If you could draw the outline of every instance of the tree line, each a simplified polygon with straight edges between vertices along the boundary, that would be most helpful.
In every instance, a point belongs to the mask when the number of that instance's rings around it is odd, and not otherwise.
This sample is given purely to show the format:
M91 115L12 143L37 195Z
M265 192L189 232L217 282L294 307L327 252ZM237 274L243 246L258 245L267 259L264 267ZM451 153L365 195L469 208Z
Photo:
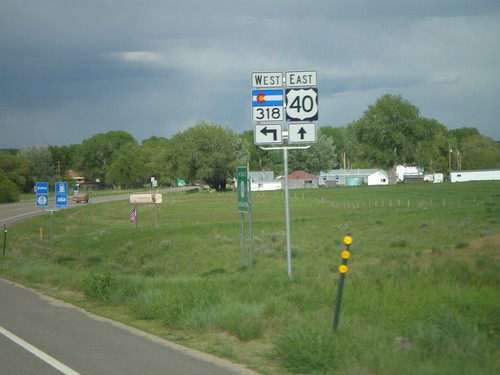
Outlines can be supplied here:
M32 192L37 181L72 181L66 173L70 169L82 173L87 181L109 188L138 188L147 184L153 176L161 186L173 186L180 179L193 183L208 184L213 189L225 189L228 181L233 178L237 166L249 164L251 170L272 170L278 175L283 173L283 157L281 151L265 151L255 145L253 129L239 134L227 127L208 121L199 121L191 127L176 134L170 139L154 136L144 140L140 144L126 131L112 131L95 135L78 144L67 146L28 147L0 152L0 202L18 201L21 192ZM399 95L385 94L366 109L361 117L343 127L323 126L319 128L316 143L306 150L298 150L289 153L289 170L303 170L312 174L336 168L379 168L395 172L395 167L400 164L409 164L423 166L427 173L439 172L446 174L451 170L500 168L500 145L490 138L481 135L476 128L470 127L450 130L436 120L421 117L418 108Z

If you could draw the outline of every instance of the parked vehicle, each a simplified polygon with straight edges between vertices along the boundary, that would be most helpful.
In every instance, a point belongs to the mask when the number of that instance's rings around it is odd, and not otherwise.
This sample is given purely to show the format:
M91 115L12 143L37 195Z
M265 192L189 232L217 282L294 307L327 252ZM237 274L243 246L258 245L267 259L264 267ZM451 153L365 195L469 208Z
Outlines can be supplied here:
M79 203L84 203L82 202L88 203L89 201L89 196L85 193L79 193L79 194L74 196L73 198L73 202L78 204Z

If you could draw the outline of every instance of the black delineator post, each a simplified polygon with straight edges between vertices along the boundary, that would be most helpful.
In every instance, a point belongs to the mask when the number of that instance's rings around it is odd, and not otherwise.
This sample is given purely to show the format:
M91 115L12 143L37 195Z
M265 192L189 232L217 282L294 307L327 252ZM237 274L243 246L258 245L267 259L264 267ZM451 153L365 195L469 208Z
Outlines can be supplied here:
M333 330L336 331L338 326L340 311L341 302L344 282L345 277L348 270L347 261L351 255L349 250L352 243L352 238L349 234L344 237L343 242L346 247L341 253L342 262L339 268L340 275L338 287L338 291L336 301L334 313L333 326Z

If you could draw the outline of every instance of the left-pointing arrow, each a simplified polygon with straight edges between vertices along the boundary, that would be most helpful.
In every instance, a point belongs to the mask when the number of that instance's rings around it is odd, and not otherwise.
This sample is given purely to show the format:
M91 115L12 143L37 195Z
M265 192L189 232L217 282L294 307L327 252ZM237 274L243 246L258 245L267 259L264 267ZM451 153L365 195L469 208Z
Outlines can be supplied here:
M277 139L277 130L275 129L269 129L266 127L264 127L260 132L265 135L267 136L269 133L273 133L273 141L276 141Z

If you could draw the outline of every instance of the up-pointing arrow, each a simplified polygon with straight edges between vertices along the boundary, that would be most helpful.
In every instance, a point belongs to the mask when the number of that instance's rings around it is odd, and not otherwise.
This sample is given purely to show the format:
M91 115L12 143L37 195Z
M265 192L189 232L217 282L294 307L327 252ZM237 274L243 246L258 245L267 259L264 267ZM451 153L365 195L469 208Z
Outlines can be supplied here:
M305 129L302 126L298 132L299 136L300 134L300 139L303 140L306 133L307 133Z
M268 129L266 125L260 132L265 135L267 136L269 133L273 133L273 141L276 141L277 139L277 129Z

